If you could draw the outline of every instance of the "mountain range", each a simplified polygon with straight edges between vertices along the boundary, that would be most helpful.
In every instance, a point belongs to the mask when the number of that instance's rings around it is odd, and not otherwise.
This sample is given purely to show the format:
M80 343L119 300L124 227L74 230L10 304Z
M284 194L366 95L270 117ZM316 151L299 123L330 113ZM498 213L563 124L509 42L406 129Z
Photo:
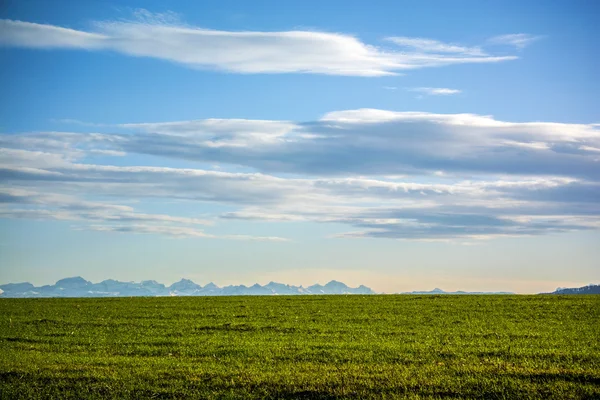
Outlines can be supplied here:
M325 285L316 284L308 287L289 285L273 282L263 286L256 284L252 286L234 285L220 287L212 283L203 286L199 285L188 279L183 279L169 286L150 280L139 282L123 282L110 279L95 284L80 277L73 277L59 280L56 284L37 287L30 283L21 283L0 285L0 297L100 297L162 296L220 296L243 295L299 295L322 294L374 294L375 292L367 287L362 285L356 288L351 288L341 282L333 280Z
M559 294L566 295L573 294L600 294L600 285L591 284L589 285L578 288L557 288L554 292L550 293L545 294Z
M245 295L303 295L326 294L376 294L373 290L363 285L356 288L349 287L343 283L333 280L324 285L317 284L306 287L271 282L263 286L256 284L251 286L239 285L232 285L220 287L212 282L204 286L199 285L188 279L183 279L168 286L153 280L148 280L140 282L123 282L109 279L95 284L80 277L60 279L56 284L37 287L30 283L12 283L0 285L0 298L55 297L121 297L144 296L152 297L157 296L222 296ZM580 288L559 288L554 292L541 294L600 294L600 285L591 284ZM447 294L514 294L510 292L471 292L461 291L447 292L438 288L428 291L420 291L404 292L400 294L426 295Z

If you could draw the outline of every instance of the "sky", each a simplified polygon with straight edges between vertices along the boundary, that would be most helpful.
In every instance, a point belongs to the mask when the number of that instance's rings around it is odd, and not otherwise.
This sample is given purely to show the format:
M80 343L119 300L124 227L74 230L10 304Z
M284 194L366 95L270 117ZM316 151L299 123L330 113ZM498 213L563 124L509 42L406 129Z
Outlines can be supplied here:
M64 277L81 276L95 282L110 278L128 281L152 279L168 284L183 278L222 285L279 282L304 286L336 279L353 286L363 284L384 293L432 289L533 293L600 282L600 52L599 3L592 1L326 1L65 1L3 0L0 9L0 282L51 284Z

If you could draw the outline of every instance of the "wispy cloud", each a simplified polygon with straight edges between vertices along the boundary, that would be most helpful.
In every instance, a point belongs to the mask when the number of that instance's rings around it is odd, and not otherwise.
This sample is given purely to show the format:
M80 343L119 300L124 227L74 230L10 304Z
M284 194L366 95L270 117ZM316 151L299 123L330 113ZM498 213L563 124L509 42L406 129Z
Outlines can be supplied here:
M179 238L190 237L216 239L270 241L287 241L287 239L274 236L266 237L247 235L216 235L208 233L195 227L199 225L212 225L214 221L204 219L160 214L150 214L137 212L130 206L112 204L104 202L86 201L72 195L56 193L42 193L31 190L6 187L0 187L0 218L43 220L71 221L82 223L72 227L78 230L91 230L107 232L138 233L164 235Z
M513 46L518 49L522 49L539 40L544 37L539 35L534 35L523 33L519 33L517 34L508 34L496 36L489 39L488 43L492 44L501 45L506 45Z
M190 26L180 22L174 14L153 14L144 10L138 10L131 21L123 20L94 22L92 31L77 30L51 25L12 20L0 20L0 45L30 48L108 50L132 56L157 58L171 61L196 68L215 69L238 73L307 73L337 75L368 76L394 75L404 70L468 63L492 63L517 59L517 56L497 56L486 54L477 47L468 47L420 38L392 37L387 40L410 51L386 50L372 44L365 43L352 35L314 31L292 31L270 32L244 31L240 32L213 30Z
M108 126L107 124L95 123L87 122L69 118L64 118L62 119L52 119L49 121L56 123L75 125L83 126L96 127L104 127Z
M217 239L252 241L286 242L288 239L277 237L267 237L244 235L214 235L208 234L200 230L188 227L168 226L163 226L136 224L130 224L128 225L92 225L81 227L74 227L77 229L81 229L105 232L144 234L155 234L179 238L194 238Z
M487 56L487 54L478 46L470 47L452 43L447 43L433 39L409 37L388 37L387 40L401 47L413 49L419 52L430 53L444 53L474 56Z
M444 96L453 95L461 93L461 90L455 89L445 88L423 87L417 87L415 88L410 88L409 91L420 93L421 95L434 96Z

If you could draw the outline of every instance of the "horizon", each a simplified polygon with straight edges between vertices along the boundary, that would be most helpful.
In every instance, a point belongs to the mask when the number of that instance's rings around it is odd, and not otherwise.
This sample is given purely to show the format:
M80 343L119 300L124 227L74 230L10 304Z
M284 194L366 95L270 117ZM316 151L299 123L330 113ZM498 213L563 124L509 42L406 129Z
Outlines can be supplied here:
M600 85L595 66L600 64L598 4L582 1L529 4L514 0L500 4L465 1L458 4L428 0L418 4L343 2L290 2L182 1L171 5L162 1L82 2L28 0L0 6L0 51L2 58L0 124L0 281L45 284L70 276L85 276L96 283L103 280L176 282L179 277L222 286L268 282L305 285L336 280L354 287L364 285L381 294L440 288L446 291L541 293L600 281Z
M249 288L257 285L263 287L273 284L280 284L292 287L305 288L309 288L312 286L326 286L333 283L341 284L351 289L356 289L362 287L373 290L373 294L404 294L432 292L439 291L452 294L458 292L481 294L520 294L525 295L551 293L551 290L533 293L513 292L506 290L491 291L475 290L466 290L458 289L448 290L444 288L436 287L432 289L424 288L393 292L377 291L367 285L361 284L348 285L343 280L333 279L327 281L299 284L287 282L270 281L263 283L256 281L252 282L220 284L212 281L204 283L199 283L191 279L183 277L178 280L170 282L162 282L152 279L121 281L117 279L109 278L99 281L91 281L79 275L61 278L53 283L37 284L28 281L18 282L0 282L0 287L6 285L31 284L37 288L44 286L55 286L62 281L80 279L93 285L111 281L123 283L141 284L150 282L162 285L166 288L169 288L180 282L190 282L201 287L213 285L221 289L233 286ZM597 283L587 283L589 284L577 286L572 288L599 286ZM556 287L552 291L563 289L570 289L567 287Z

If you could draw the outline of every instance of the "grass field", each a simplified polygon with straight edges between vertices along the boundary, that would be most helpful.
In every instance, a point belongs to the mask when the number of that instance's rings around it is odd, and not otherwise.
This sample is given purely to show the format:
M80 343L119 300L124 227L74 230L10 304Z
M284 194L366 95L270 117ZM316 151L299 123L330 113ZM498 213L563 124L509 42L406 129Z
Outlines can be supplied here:
M445 296L384 295L373 296L220 297L68 299L0 299L0 398L241 398L306 398L325 399L348 398L458 398L513 399L521 398L600 399L600 296Z

